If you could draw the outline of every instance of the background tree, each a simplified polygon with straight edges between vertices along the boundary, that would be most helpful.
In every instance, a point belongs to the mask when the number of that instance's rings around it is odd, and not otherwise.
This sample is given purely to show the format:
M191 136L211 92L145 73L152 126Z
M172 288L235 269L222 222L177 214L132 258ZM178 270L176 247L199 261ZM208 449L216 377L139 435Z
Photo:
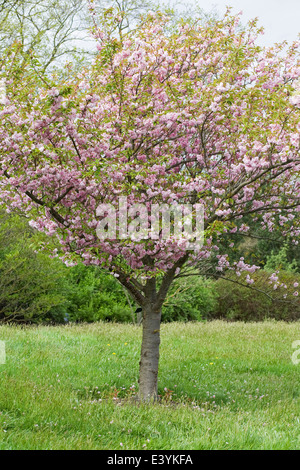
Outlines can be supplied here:
M23 55L35 53L35 64L39 70L45 71L66 60L79 61L90 52L84 45L84 41L89 37L88 32L87 9L83 0L60 1L54 0L23 0L17 1L13 1L2 2L0 9L0 51L4 51L9 45L17 41L22 47Z
M75 66L92 60L96 51L95 42L90 33L93 23L92 17L89 13L89 8L92 4L97 15L98 21L107 18L107 12L116 7L122 16L122 21L117 26L110 24L111 29L121 35L123 31L131 29L137 24L139 15L146 10L159 8L152 1L142 2L138 0L96 0L92 2L85 0L2 0L0 4L0 54L3 54L7 47L18 41L24 56L34 54L34 62L37 69L43 72L47 71L56 72L67 62L72 62ZM107 28L110 22L106 22Z
M143 310L143 334L140 367L140 399L156 398L159 354L161 310L170 286L176 278L200 272L207 275L229 272L246 273L245 283L253 284L251 276L259 267L245 263L244 258L231 262L222 242L236 232L247 233L259 220L266 232L271 231L277 216L294 222L290 233L295 240L299 235L299 101L292 96L300 70L298 47L295 43L283 53L284 45L264 50L254 44L258 32L255 21L242 31L239 27L239 18L227 14L222 20L203 25L201 21L182 21L177 29L170 29L168 17L161 14L148 14L138 27L119 38L107 29L95 31L99 53L94 63L73 79L59 83L50 89L41 87L38 96L30 78L35 73L27 66L27 83L7 73L7 100L0 111L1 159L1 197L4 202L31 217L33 226L49 235L57 235L67 263L75 263L79 256L87 264L102 266L114 274ZM188 241L173 234L167 239L142 238L139 230L146 219L148 229L152 220L139 217L137 203L143 203L148 210L154 204L167 204L179 207L183 204L202 204L204 208L204 246L198 251L191 250ZM96 230L99 225L99 204L109 203L118 208L119 196L127 196L131 237L98 239ZM108 21L119 23L123 19L118 15ZM272 274L269 281L276 283L279 278Z

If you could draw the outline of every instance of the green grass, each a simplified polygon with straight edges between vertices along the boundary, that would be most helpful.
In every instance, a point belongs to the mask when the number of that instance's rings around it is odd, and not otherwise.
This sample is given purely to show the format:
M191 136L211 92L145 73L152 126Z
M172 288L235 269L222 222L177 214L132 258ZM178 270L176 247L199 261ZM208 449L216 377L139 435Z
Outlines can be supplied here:
M103 323L56 327L26 327L0 326L0 339L6 342L6 364L0 366L0 449L153 449L157 450L224 449L300 449L300 366L292 363L292 343L300 338L300 323L287 324L282 322L250 323L228 323L215 321L208 323L174 323L162 325L161 358L159 376L159 392L163 398L162 403L155 405L136 405L128 401L113 399L117 397L129 397L137 387L141 329L135 326Z

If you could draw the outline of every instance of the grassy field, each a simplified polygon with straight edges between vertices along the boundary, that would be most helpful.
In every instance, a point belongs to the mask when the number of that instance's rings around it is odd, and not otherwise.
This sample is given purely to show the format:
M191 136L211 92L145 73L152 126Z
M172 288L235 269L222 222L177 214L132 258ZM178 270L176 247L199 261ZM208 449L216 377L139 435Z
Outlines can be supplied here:
M272 322L246 324L215 321L210 323L175 323L162 325L162 335L159 390L163 401L155 406L137 405L128 400L118 399L133 396L137 385L141 329L135 326L103 323L56 327L0 327L0 339L6 343L6 364L0 366L0 449L153 449L157 450L224 449L300 449L300 365L292 364L292 342L300 339L300 323L289 324Z

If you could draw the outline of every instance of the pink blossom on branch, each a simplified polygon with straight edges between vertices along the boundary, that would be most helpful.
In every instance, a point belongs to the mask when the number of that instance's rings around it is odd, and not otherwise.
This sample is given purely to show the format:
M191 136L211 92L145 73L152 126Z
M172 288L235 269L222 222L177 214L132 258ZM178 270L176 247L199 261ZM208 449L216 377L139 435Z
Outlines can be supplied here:
M294 216L294 237L299 235L299 209L300 184L297 176L300 168L299 145L299 109L296 90L300 72L298 47L294 44L282 55L282 48L261 49L254 44L258 31L254 21L243 32L238 29L239 17L231 17L228 12L223 19L207 26L197 22L180 25L177 31L167 29L169 19L161 14L150 14L140 26L120 41L95 29L94 34L101 43L98 55L92 66L66 82L58 82L48 89L42 81L37 93L28 68L28 89L7 71L3 73L6 81L7 99L0 107L1 180L0 196L8 206L25 211L38 229L58 236L66 260L76 261L76 254L87 264L94 263L126 276L126 281L168 272L185 264L196 265L214 256L214 247L226 232L251 232L251 218L260 218L265 229L272 232L276 218L280 216L281 225ZM100 240L97 236L97 207L101 204L110 204L117 208L119 196L127 196L128 209L134 204L203 204L205 216L205 241L202 250L194 253L187 250L185 244L175 239L146 239L137 241L124 239ZM221 252L217 270L233 269L251 271L240 263L231 266L226 254ZM132 293L138 288L131 285Z

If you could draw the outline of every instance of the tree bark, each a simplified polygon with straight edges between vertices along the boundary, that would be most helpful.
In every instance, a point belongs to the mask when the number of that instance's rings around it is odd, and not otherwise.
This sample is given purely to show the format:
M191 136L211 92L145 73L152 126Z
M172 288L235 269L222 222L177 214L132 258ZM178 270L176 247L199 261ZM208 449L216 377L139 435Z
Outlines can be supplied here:
M143 401L155 401L158 397L158 371L159 357L160 335L161 311L155 309L151 303L145 307L143 311L143 328L141 352L139 379L139 399Z
M142 401L154 401L158 399L158 374L159 356L160 336L161 310L168 291L174 279L177 268L181 268L188 258L188 254L186 254L178 260L170 270L166 272L163 278L159 289L157 290L156 280L155 277L147 279L144 285L140 284L137 280L131 279L120 271L119 273L119 280L142 309L143 313L143 318L142 325L143 327L140 366L139 373L139 392L138 399Z

